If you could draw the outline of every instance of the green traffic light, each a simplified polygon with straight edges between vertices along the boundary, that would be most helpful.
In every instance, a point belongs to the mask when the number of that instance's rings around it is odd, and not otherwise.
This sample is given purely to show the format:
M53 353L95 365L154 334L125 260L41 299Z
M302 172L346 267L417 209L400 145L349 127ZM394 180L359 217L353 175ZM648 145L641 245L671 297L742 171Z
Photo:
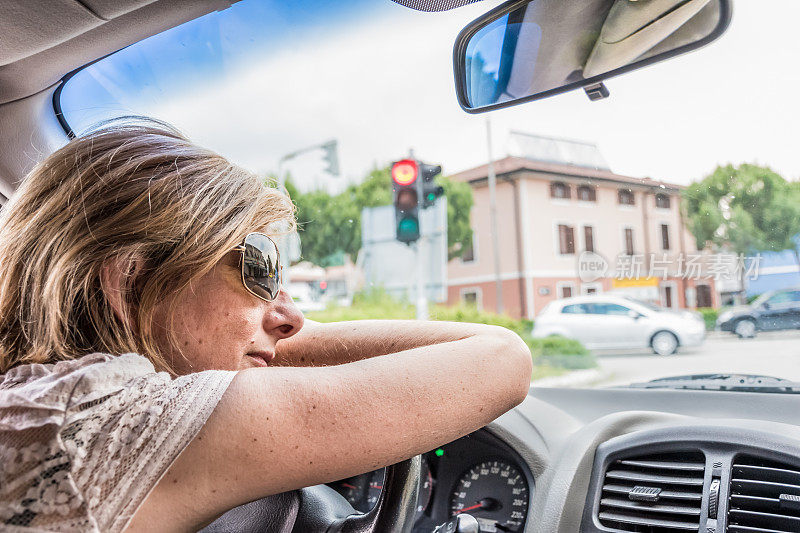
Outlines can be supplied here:
M435 452L434 452L437 457L442 457L444 454L444 450L440 448L438 449L436 449Z
M398 225L398 236L414 236L419 234L419 221L415 218L408 217L401 220Z
M428 193L427 197L428 201L429 201L433 202L436 198L436 197L435 193Z

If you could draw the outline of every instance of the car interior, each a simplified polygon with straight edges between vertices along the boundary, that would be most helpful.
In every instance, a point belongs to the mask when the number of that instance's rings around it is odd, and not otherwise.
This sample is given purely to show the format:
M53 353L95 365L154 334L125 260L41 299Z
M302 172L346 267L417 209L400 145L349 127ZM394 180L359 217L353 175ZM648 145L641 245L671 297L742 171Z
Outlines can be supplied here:
M597 389L532 387L526 401L480 430L409 461L359 476L264 499L230 511L206 531L339 531L620 532L787 533L800 531L800 411L795 395L777 393L799 390L792 383L719 375L702 381L684 380L677 385L618 387ZM534 2L507 1L464 29L455 42L455 96L464 110L475 113L584 88L590 98L603 98L603 80L681 53L720 37L730 13L731 2L641 0L577 2L538 0ZM70 140L54 101L72 72L132 44L207 14L228 9L234 2L223 0L0 0L0 177L0 201L7 202L26 173L37 161ZM518 49L516 66L483 81L462 57L490 46L498 17L513 19L524 29L525 20L543 10L541 25L572 21L559 35L564 39L589 29L603 38L581 42L581 51L548 69L547 60L537 63L535 75L525 70L526 50ZM621 45L619 37L633 23L650 28L640 40ZM592 56L583 75L577 74L576 57ZM569 46L553 40L544 57L558 57L558 47ZM699 20L697 28L675 33L691 17ZM640 5L652 7L651 12L622 13ZM427 7L434 11L449 2L432 2ZM469 47L473 37L486 40ZM525 30L516 36L527 43Z

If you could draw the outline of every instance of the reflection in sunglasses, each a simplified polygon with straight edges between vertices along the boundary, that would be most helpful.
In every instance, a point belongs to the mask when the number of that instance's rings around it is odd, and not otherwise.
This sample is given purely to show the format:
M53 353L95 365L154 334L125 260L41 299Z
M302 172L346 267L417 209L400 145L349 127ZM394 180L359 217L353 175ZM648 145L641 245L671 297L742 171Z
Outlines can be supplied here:
M253 233L246 238L243 249L242 271L243 281L247 289L255 295L268 301L273 300L280 289L279 260L278 250L273 242L264 235Z

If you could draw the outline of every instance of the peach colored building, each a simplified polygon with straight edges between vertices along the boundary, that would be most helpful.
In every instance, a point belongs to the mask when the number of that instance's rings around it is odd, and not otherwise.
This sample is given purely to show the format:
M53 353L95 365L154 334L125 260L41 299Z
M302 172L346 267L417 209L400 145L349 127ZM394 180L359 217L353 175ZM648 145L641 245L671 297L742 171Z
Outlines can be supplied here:
M572 164L542 162L520 157L510 156L495 162L500 268L504 312L514 317L532 318L552 300L563 297L614 290L674 308L716 307L718 299L712 278L687 275L686 260L709 258L695 247L695 240L686 228L680 213L681 186L673 184L618 175L608 170L584 167ZM471 214L474 237L472 250L468 250L464 258L451 261L448 266L448 303L471 302L486 310L497 311L497 296L489 211L488 171L485 165L453 175L452 179L470 183L474 194L474 204ZM579 276L578 262L585 250L594 252L608 261L609 269L599 278L588 281L588 276ZM625 272L618 269L619 265L627 266Z

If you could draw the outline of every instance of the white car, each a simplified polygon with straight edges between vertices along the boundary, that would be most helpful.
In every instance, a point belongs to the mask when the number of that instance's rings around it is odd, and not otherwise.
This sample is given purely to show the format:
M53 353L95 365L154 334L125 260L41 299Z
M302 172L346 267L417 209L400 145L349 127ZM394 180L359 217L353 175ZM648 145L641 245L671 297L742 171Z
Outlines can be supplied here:
M690 311L674 311L624 297L603 295L593 295L562 299L549 303L536 319L532 334L538 338L559 335L577 340L590 349L615 349L652 348L657 355L668 355L676 352L678 347L697 346L705 340L705 324L700 315Z

